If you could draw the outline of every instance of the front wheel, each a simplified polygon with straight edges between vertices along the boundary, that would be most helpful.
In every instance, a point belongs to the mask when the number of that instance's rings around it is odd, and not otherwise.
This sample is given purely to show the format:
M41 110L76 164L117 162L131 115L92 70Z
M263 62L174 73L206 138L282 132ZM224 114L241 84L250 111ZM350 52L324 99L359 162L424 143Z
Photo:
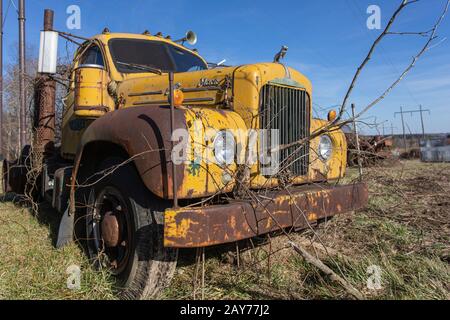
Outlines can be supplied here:
M143 184L133 164L129 163L124 165L124 160L119 158L109 158L100 165L99 171L111 168L118 167L110 174L105 176L90 189L85 219L86 243L87 253L97 268L107 268L115 277L121 298L136 299L153 298L170 282L176 267L177 249L165 248L163 244L163 225L158 217L169 204L151 194Z

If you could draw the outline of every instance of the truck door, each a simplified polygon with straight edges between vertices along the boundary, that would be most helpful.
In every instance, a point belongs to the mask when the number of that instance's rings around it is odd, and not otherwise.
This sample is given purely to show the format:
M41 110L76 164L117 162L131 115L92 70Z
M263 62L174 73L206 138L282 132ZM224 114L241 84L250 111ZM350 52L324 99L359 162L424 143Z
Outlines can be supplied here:
M78 65L74 71L75 75L74 84L74 111L76 115L91 117L100 116L109 111L114 110L114 102L112 98L108 93L107 87L110 80L109 73L106 67L104 58L100 48L98 45L93 44L85 51L79 61Z
M76 153L77 147L84 131L94 120L108 112L114 110L114 100L108 93L107 87L110 80L109 70L103 53L99 45L94 43L85 48L81 47L81 56L74 63L74 67L71 77L71 83L68 94L65 99L65 106L62 124L62 134L61 155L66 158L73 158Z

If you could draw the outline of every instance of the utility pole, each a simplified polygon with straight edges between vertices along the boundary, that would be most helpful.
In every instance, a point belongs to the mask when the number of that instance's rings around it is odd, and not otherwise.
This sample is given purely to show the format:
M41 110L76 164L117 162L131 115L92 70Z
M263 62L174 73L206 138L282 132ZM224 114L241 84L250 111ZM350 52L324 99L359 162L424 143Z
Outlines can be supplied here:
M393 123L391 122L390 126L385 127L388 129L390 129L390 133L391 137L394 137L395 133L395 129L397 129L397 127L394 127Z
M387 120L385 121L381 124L382 126L382 135L384 136L389 135L389 130L391 131L391 135L393 135L393 126L391 122L391 125L385 125L386 121L387 122L389 121Z
M394 113L394 117L398 114L399 114L401 115L402 125L403 141L405 152L407 148L406 142L406 138L405 127L403 113L404 115L403 109L404 108L400 107L400 112L398 112Z
M424 140L425 137L425 131L424 127L423 114L422 105L420 105L419 110L421 119L422 131L422 136Z
M21 151L26 144L26 108L25 67L25 0L19 0L19 14L18 18L19 24L19 109L19 150Z
M403 136L405 149L406 151L406 137L404 119L403 114L408 113L412 116L414 112L415 113L420 113L421 122L422 130L422 137L425 138L425 131L423 117L423 112L429 112L427 113L431 114L431 111L428 109L423 109L421 104L418 110L411 110L403 111L402 107L400 107L400 112L395 112L394 115L395 117L397 114L401 114L403 131Z
M0 0L0 158L4 157L3 135L3 81L3 54L2 56L3 50L3 5L2 7L3 0Z
M376 123L375 121L375 126L376 124L378 134L380 134L380 132L378 128L381 126L381 132L384 137L385 135L385 127L386 129L385 123L389 121L387 120L384 121L379 123Z

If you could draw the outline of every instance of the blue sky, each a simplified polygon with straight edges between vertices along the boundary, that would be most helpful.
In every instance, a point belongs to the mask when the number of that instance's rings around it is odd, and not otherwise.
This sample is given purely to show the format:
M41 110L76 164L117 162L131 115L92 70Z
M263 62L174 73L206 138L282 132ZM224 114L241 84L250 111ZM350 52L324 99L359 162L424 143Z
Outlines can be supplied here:
M141 32L147 29L154 33L160 31L175 38L180 37L189 29L195 30L199 38L196 48L208 61L217 62L225 58L230 65L270 61L282 45L290 47L284 62L307 75L313 83L313 100L319 113L319 106L327 108L340 103L357 67L365 56L372 42L381 30L369 30L366 26L366 21L369 16L366 12L369 5L378 5L381 9L382 29L401 0L343 0L251 1L243 0L213 1L175 0L169 1L145 0L26 0L26 13L27 43L37 54L39 31L42 27L43 8L52 8L55 12L55 28L59 30L89 36L100 33L106 25L113 32ZM400 118L393 115L402 106L406 109L417 109L420 104L431 110L431 115L424 115L426 132L450 132L450 16L447 16L440 28L439 36L448 40L426 53L407 77L390 95L365 116L368 122L384 122L385 126L393 125L397 134L401 129ZM350 100L360 108L379 95L396 77L410 61L425 39L411 36L391 36L381 45L361 77ZM404 10L392 29L396 31L427 31L434 23L444 6L446 0L422 0ZM4 12L10 6L4 28L4 49L5 63L13 61L16 56L18 25L14 5L9 5L10 0L3 0ZM81 10L81 30L69 30L66 25L68 5L78 5ZM420 132L420 121L417 114L412 117L406 114L407 128L414 133ZM64 40L60 44L61 53L65 54Z

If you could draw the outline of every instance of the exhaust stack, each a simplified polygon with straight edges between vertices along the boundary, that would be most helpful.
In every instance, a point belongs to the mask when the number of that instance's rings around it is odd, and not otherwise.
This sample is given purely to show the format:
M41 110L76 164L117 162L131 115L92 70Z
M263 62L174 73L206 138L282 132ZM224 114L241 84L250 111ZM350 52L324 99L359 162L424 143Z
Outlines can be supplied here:
M55 136L55 111L56 89L56 83L49 74L43 73L39 73L36 80L35 89L35 129L34 152L36 156L36 163L41 163L47 156L51 156L54 152ZM49 9L45 9L44 14L44 31L53 31L53 22L54 12Z

